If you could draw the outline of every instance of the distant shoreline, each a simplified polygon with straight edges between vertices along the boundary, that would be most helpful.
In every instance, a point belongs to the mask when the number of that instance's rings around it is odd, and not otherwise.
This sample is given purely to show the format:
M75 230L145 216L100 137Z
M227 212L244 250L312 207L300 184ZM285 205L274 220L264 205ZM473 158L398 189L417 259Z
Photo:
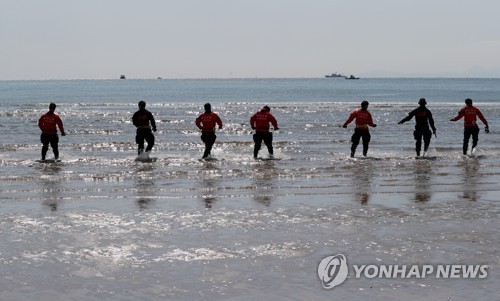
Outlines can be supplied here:
M311 80L315 79L320 80L328 80L332 81L336 79L321 77L205 77L207 78L199 77L172 78L162 77L161 79L155 78L129 78L125 79L115 78L84 78L62 79L0 79L0 82L27 81L107 81L105 80L114 81L134 81L141 80L148 81L189 80L306 80ZM460 79L479 79L483 80L492 79L500 79L500 77L441 77L437 76L435 77L363 77L359 79L362 80L387 79L393 79L402 80L406 79L410 80L421 79L449 79L453 80Z

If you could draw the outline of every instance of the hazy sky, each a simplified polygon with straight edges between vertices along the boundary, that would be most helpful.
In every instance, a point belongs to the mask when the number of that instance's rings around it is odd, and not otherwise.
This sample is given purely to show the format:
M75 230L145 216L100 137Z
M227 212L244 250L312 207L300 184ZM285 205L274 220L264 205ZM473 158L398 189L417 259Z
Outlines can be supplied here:
M500 0L227 0L0 0L0 80L21 79L76 79L117 78L124 73L128 78L287 77L321 77L328 73L339 72L367 77L398 76L500 77Z

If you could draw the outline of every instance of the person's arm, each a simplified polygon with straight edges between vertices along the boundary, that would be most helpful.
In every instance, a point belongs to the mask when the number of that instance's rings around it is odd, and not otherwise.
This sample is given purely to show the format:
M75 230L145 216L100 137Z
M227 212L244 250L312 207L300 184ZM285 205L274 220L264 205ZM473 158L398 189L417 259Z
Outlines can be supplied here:
M452 121L456 121L462 118L463 116L464 118L464 109L461 109L456 117L455 117L449 120Z
M256 116L255 114L251 116L250 121L250 125L253 130L257 129L256 128L255 121Z
M273 115L269 113L270 121L273 126L274 129L277 130L279 129L277 122L277 121Z
M221 128L222 130L222 127L223 125L221 120L219 116L217 114L216 116L216 122L220 130Z
M39 119L38 124L38 125L41 131L42 130L43 132L43 116Z
M61 132L61 135L64 136L66 135L65 132L62 121L59 116L57 116L57 120L56 123L58 127Z
M201 120L201 115L197 117L195 121L196 126L201 130L202 129Z
M346 128L348 124L352 122L356 116L357 115L357 111L352 112L351 114L344 124L343 127Z
M136 118L137 114L138 113L134 113L132 117L132 121L133 125L137 127L138 126L137 123L137 116Z
M482 121L486 128L488 128L488 126L489 128L488 123L484 117L482 113L479 109L477 109L477 113L476 113L480 120Z
M414 110L409 113L408 113L406 117L401 120L398 124L402 124L406 122L411 120L415 115L415 111L417 110Z
M155 133L157 131L156 124L153 114L150 111L149 114L149 119L151 123L152 129Z
M377 125L373 123L373 121L371 113L369 113L368 116L367 124L372 127L376 127Z
M434 124L434 120L431 112L430 111L429 109L428 112L428 118L429 124L434 134L436 134L436 129Z

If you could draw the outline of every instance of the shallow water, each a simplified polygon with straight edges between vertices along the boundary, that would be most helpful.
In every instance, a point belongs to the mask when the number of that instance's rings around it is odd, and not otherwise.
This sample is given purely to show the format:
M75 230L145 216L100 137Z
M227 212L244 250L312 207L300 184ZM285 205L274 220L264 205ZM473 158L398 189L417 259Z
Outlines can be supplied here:
M211 162L199 161L203 148L193 121L205 101L147 101L158 122L157 143L151 156L156 160L150 163L135 162L134 128L130 119L137 104L112 98L123 83L116 83L95 101L82 101L97 93L87 85L88 94L57 103L68 134L60 139L61 162L50 164L36 162L40 155L39 133L36 122L47 104L19 99L15 106L0 110L3 142L0 146L1 185L0 246L0 297L6 300L85 300L92 299L115 300L223 300L356 298L413 300L417 295L427 300L494 300L498 294L500 191L498 119L500 104L491 100L477 103L490 123L491 134L481 133L476 157L461 156L462 124L449 122L462 105L441 100L428 105L435 117L438 137L433 138L428 158L414 159L413 122L396 125L416 104L404 101L372 102L370 108L378 127L371 130L372 140L368 158L348 158L352 125L347 129L338 127L359 104L348 101L320 101L270 102L281 129L274 134L275 152L280 161L254 161L248 119L265 101L226 101L213 106L225 122L212 154L220 160ZM490 270L486 279L350 279L332 291L323 289L317 275L317 265L325 256L344 253L351 262L359 264L487 264ZM294 89L279 80L268 85L272 91ZM218 82L223 96L241 88ZM193 97L181 87L169 97L186 99ZM69 83L49 82L61 93L67 93ZM278 99L278 92L268 94L269 99ZM163 95L153 90L148 96Z

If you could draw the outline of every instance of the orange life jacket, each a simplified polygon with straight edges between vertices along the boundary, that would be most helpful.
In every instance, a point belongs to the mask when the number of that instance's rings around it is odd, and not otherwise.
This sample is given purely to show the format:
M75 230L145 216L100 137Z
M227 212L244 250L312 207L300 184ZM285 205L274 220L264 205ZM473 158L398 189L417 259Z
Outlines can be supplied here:
M38 122L38 127L42 130L42 134L57 134L57 127L59 127L59 130L63 133L64 133L64 129L62 121L59 116L59 115L52 112L49 112L43 115L42 115Z

